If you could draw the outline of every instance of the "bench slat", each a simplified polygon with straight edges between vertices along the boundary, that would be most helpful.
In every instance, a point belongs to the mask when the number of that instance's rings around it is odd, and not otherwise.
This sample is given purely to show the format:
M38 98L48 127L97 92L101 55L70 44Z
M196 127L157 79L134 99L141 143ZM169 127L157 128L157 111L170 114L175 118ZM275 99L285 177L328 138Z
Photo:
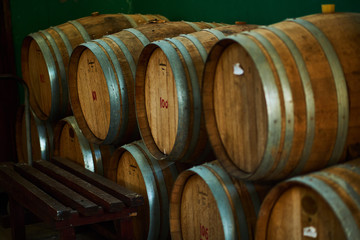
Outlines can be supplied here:
M128 206L140 206L144 204L144 200L141 195L121 186L114 182L88 170L81 166L67 159L58 157L53 157L51 161L58 166L68 171L82 179L86 181L116 197L120 199Z
M125 205L122 201L109 194L80 178L51 163L52 162L40 160L42 161L34 161L33 166L46 174L60 182L75 191L84 196L95 203L103 207L106 211L111 212L117 212L122 210Z
M89 216L101 214L103 212L101 207L100 207L93 202L76 192L38 170L32 167L27 164L17 164L14 168L15 170L30 181L65 205L77 210L80 213L85 216Z
M47 194L36 186L24 178L16 172L11 168L7 166L0 166L0 183L1 187L6 191L18 202L27 208L33 211L34 214L41 218L46 219L50 221L59 220L64 220L68 219L78 213L70 208L65 206L61 203Z

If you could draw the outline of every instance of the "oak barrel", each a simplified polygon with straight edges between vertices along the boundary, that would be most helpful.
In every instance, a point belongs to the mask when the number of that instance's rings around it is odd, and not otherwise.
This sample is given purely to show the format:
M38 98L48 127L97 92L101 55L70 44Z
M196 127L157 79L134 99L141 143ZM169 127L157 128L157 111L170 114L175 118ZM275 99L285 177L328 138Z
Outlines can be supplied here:
M104 37L100 39L82 44L75 49L70 59L69 76L69 83L70 99L73 112L84 134L91 142L101 144L115 144L120 145L130 142L139 138L138 130L136 122L134 99L134 81L137 63L140 54L142 50L148 43L168 37L173 37L183 33L189 33L203 29L220 25L215 23L195 22L182 22L173 22L151 23L134 28L126 29L120 32Z
M183 168L183 166L177 166L173 163L164 161L158 162L148 153L142 141L136 141L129 144L118 147L111 158L114 174L108 174L109 178L115 181L120 185L125 187L140 194L144 197L145 202L144 206L139 207L138 214L133 222L133 232L137 239L168 239L169 235L169 200L172 186L178 174Z
M352 161L330 167L304 176L291 178L275 186L269 193L264 200L260 210L257 225L256 240L274 239L278 240L287 239L320 239L360 239L360 158Z
M33 33L24 38L21 50L22 75L30 90L30 102L31 106L38 117L43 120L50 120L55 121L71 114L68 98L67 73L70 55L75 47L81 43L102 37L104 35L118 32L125 28L135 27L154 19L167 19L160 15L120 14L101 14L95 13L91 16L85 17L67 22L60 25Z
M45 121L38 119L34 112L30 108L30 128L32 152L32 157L33 161L42 160L50 160L52 152L53 146L53 126L49 123ZM15 128L16 150L19 163L20 162L29 163L27 152L26 126L25 121L24 106L20 106L17 112Z
M241 24L212 28L189 34L183 34L179 36L151 43L145 47L140 56L136 74L135 96L136 102L136 114L140 132L143 140L152 155L159 160L190 162L200 163L207 159L211 150L202 116L201 97L201 88L202 74L207 55L213 45L220 39L228 35L256 28L256 25Z
M171 236L173 240L182 239L242 239L254 239L256 222L261 203L267 193L270 189L270 185L261 185L243 181L236 180L230 177L217 161L210 162L194 167L182 172L178 177L173 187L170 205L170 226Z
M101 145L93 144L87 141L87 140L79 128L75 118L73 116L69 116L57 122L54 128L54 156L59 157L66 158L77 163L87 169L102 175L104 174L103 165L103 161L109 161L114 151L114 147L110 145Z
M211 144L218 159L231 175L239 178L252 180L261 179L266 180L281 179L319 169L341 162L354 156L346 156L349 149L360 144L360 86L359 82L360 74L359 68L360 64L360 13L335 13L333 14L317 14L288 20L220 40L212 49L208 57L204 72L203 83L203 103L206 127Z

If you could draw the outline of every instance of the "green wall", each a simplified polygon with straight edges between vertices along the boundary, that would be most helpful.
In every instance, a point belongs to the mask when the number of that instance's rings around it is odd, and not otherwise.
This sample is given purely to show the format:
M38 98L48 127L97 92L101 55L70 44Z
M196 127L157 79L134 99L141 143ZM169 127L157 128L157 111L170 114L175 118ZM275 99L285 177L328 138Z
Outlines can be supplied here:
M321 12L321 4L328 3L336 4L336 11L341 12L360 12L360 0L278 0L276 1L264 0L171 0L167 1L161 0L10 0L10 4L12 17L13 35L17 68L17 74L21 77L20 56L22 41L27 34L48 28L50 26L58 25L67 21L90 15L93 12L97 11L101 13L157 13L165 16L172 20L204 21L232 23L236 21L245 21L249 23L266 25L277 22L290 17L298 17L310 14Z
M292 18L321 12L321 4L335 4L337 12L360 12L360 0L272 0L187 0L172 0L168 1L160 0L153 0L149 1L143 0L135 0L134 5L134 9L139 12L148 11L152 12L154 11L164 15L173 20L210 21L233 23L236 21L245 21L254 24L269 24L281 21L287 18Z

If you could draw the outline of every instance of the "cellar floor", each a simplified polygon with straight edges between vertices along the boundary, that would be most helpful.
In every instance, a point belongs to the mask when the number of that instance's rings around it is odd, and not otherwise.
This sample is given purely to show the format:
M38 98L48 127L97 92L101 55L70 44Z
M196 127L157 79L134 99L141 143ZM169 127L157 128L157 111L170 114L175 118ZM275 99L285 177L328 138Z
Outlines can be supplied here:
M45 223L38 223L34 224L28 225L26 227L26 239L29 240L54 240L59 239L59 234L49 225ZM93 231L88 227L86 228L84 227L80 229L76 229L76 239L79 240L104 240L106 239ZM11 228L5 228L2 226L0 226L0 239L3 240L11 240Z
M33 224L26 226L26 238L29 240L43 240L58 239L58 235L51 227L46 224L42 223L36 223L38 224ZM11 240L11 228L6 228L2 226L0 228L0 239L7 240Z

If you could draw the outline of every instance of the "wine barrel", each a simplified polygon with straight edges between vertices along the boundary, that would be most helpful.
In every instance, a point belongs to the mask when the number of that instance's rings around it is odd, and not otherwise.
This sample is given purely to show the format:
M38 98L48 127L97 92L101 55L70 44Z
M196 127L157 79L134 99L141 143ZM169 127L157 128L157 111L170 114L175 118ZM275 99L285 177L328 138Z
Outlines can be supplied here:
M193 22L183 22L151 23L134 28L126 29L118 33L104 37L100 39L82 44L75 49L70 59L69 76L69 84L70 100L73 112L84 134L90 142L101 144L123 144L139 138L138 130L136 122L133 90L136 67L139 56L143 48L150 42L168 37L173 37L183 33L189 33L203 29L220 25L215 23Z
M109 161L114 151L114 147L110 145L106 145L100 146L95 144L89 143L82 133L77 124L76 120L73 116L69 116L57 122L54 129L54 156L66 158L77 163L87 169L102 175L104 174L103 165L103 161Z
M200 163L207 159L208 154L211 150L203 120L201 102L201 88L202 74L207 55L213 45L225 36L256 28L256 25L240 24L208 29L193 33L159 41L147 45L142 52L139 59L136 75L135 97L136 103L136 114L140 132L143 140L152 155L159 160L176 161Z
M236 35L220 40L212 49L208 57L204 72L203 83L203 102L205 123L211 144L218 159L231 175L240 179L259 180L269 180L280 179L320 169L347 160L347 150L360 144L360 85L358 81L360 74L358 70L360 65L360 13L335 13L333 14L317 14L295 19L291 19L272 25Z
M254 239L256 222L261 203L267 193L270 189L270 185L261 185L243 181L236 180L230 177L217 161L207 163L191 168L181 173L174 184L171 196L170 209L170 224L171 238L175 240L178 239L239 239L243 240L248 239Z
M264 200L260 210L257 225L256 240L274 239L278 240L287 239L316 239L320 240L331 239L360 239L360 188L359 184L360 180L360 158L352 161L330 167L304 176L291 178L275 186L269 193Z
M81 43L102 37L104 35L118 32L125 28L134 27L146 23L150 20L155 19L167 19L159 15L142 15L138 14L134 15L122 14L101 14L95 13L91 16L85 17L75 20L31 34L24 38L21 50L22 75L30 90L30 103L33 110L40 119L54 121L71 114L71 111L68 99L67 73L70 55L75 47Z
M30 127L31 141L32 157L33 161L42 160L50 160L53 147L53 126L49 123L45 121L38 119L33 111L30 108ZM25 121L24 106L20 106L18 110L16 118L15 131L16 146L18 161L25 163L29 163L27 153L27 149L26 128Z
M176 166L173 162L160 161L156 161L147 151L142 141L136 141L129 144L117 148L112 157L113 168L114 174L108 174L109 178L115 181L120 185L141 194L144 198L145 204L138 208L138 214L133 221L133 231L136 239L168 239L169 235L169 199L173 183L183 166Z

